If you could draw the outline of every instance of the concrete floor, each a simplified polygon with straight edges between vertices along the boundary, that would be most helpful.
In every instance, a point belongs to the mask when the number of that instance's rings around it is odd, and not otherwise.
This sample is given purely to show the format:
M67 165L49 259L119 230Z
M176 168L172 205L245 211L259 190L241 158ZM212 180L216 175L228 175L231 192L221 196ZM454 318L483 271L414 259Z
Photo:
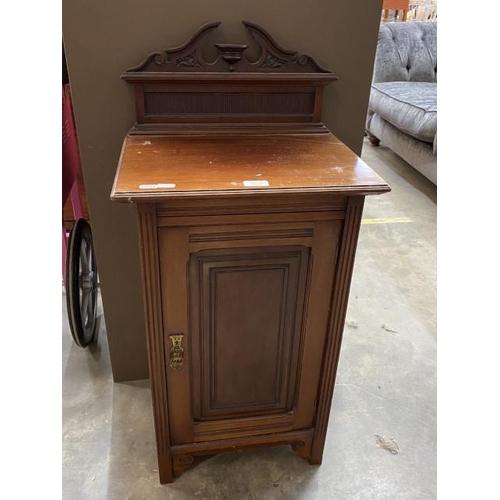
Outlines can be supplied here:
M100 328L98 344L90 350L82 350L73 344L69 331L63 295L63 495L64 500L247 499L307 499L366 500L371 499L423 500L436 498L436 187L386 148L372 148L365 142L362 158L394 188L390 195L368 197L364 213L342 350L323 463L320 467L309 465L284 447L235 452L197 459L194 466L172 484L161 486L158 481L149 381L113 384L104 321ZM376 435L394 439L399 447L397 455L377 446ZM384 223L374 223L373 219L389 219Z

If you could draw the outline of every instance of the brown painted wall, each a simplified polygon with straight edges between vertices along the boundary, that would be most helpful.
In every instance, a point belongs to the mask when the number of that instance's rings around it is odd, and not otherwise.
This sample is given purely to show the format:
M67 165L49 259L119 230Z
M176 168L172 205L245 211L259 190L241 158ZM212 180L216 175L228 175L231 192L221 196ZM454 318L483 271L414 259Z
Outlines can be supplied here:
M222 41L245 42L247 36L240 21L244 19L257 23L270 32L281 46L313 56L320 65L336 73L341 79L328 87L325 94L324 121L330 130L359 155L361 148L382 0L267 0L263 1L233 0L188 0L175 2L163 0L87 0L83 2L63 0L63 32L92 227L95 241L113 372L115 381L148 377L135 212L134 208L109 201L109 196L123 138L134 121L133 97L129 88L119 77L124 70L139 63L151 52L180 45L201 25L217 19L223 22L213 37Z

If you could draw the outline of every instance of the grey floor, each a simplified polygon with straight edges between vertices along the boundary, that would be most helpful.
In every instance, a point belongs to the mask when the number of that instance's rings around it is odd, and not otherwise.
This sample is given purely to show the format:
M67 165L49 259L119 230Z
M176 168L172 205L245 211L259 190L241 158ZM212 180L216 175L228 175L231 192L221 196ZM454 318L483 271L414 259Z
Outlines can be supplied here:
M309 465L284 447L228 453L201 459L173 484L161 486L158 481L149 381L113 384L104 321L100 325L98 345L84 351L73 344L69 332L63 294L63 500L190 499L374 499L423 500L436 498L436 188L386 148L373 148L365 142L362 157L394 188L391 193L378 197L369 197L365 206L344 337L323 463L320 467ZM384 439L388 446L379 446Z

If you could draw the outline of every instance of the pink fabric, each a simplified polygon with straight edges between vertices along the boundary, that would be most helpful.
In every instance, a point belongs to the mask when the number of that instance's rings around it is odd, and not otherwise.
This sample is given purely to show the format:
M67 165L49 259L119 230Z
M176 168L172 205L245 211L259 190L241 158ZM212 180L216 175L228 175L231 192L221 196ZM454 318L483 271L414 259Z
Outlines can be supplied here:
M80 162L77 138L76 128L73 114L71 96L69 85L63 85L62 94L62 204L64 205L77 178L80 167Z
M70 89L69 85L63 85L62 92L62 205L63 208L70 194L75 219L83 218L83 211L80 199L80 190L78 180L78 174L81 167L80 162L76 129L73 112ZM62 230L62 267L63 283L66 283L66 259L68 239L66 230L63 223Z

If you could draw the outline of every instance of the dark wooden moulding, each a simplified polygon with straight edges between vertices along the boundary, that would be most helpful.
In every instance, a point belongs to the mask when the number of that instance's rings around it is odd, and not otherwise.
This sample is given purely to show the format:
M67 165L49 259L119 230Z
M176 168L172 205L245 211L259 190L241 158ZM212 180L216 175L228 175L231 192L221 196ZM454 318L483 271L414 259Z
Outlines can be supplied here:
M135 89L137 121L125 139L110 199L137 205L147 340L160 478L166 484L192 464L195 456L253 447L289 444L294 452L313 464L321 464L338 361L356 247L365 195L389 192L389 186L322 124L322 99L324 86L338 79L311 58L280 47L265 30L246 20L243 24L258 45L259 55L253 60L247 56L248 45L215 42L218 57L208 62L203 55L204 43L220 22L206 24L183 46L153 53L142 63L121 75Z

